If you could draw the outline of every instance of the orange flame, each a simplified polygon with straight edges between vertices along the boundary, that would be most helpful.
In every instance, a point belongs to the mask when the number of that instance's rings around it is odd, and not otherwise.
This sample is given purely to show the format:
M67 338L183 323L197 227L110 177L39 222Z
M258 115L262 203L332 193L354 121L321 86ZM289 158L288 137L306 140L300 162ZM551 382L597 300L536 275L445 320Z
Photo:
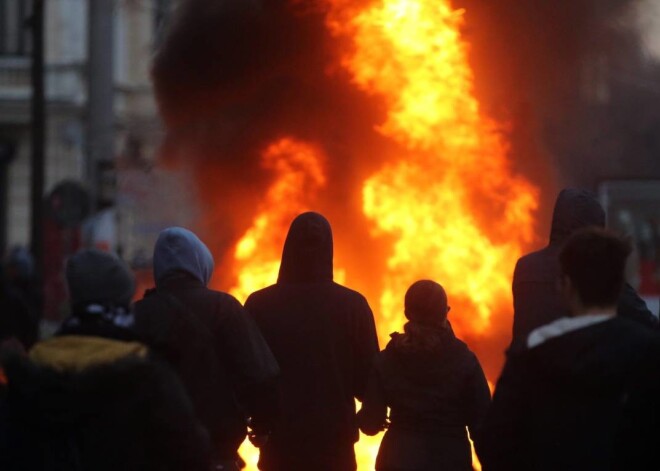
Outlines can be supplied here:
M507 156L508 148L495 124L481 114L473 89L473 76L468 61L468 45L460 38L465 12L451 8L449 0L375 0L365 3L352 0L325 0L328 5L327 25L332 34L351 45L341 62L357 87L386 103L387 115L377 130L396 144L387 164L362 184L363 211L376 235L387 235L393 242L383 277L377 323L381 341L402 323L402 303L405 290L417 278L431 278L446 286L453 308L451 319L459 336L468 336L475 342L487 336L498 318L511 312L510 278L515 262L533 235L533 214L537 206L537 191L526 180L513 175ZM275 168L279 180L266 195L258 216L235 250L240 285L233 290L240 298L275 281L281 245L289 221L307 201L299 189L305 181L317 192L325 182L317 160L309 157L317 154L306 144L284 139L273 145L265 155L288 156L282 165ZM355 446L359 470L373 469L380 437L362 440Z
M234 256L236 264L240 268L237 285L229 291L242 302L253 292L276 282L278 273L282 246L290 224L296 215L307 210L318 192L326 183L323 167L323 158L320 150L308 144L289 138L282 138L268 147L262 155L262 166L275 173L274 181L266 193L259 212L253 221L252 225L236 245Z
M357 86L384 99L388 109L386 120L377 130L399 143L403 148L382 170L367 180L363 187L364 213L374 222L377 232L393 235L396 241L388 261L388 269L379 312L386 323L380 328L383 335L396 327L405 290L416 278L433 278L447 286L451 297L462 301L462 315L473 313L471 318L455 318L459 332L484 333L490 327L493 311L510 302L510 273L522 247L533 235L532 213L537 204L536 192L526 181L512 176L507 158L507 147L493 124L480 115L478 103L473 94L473 76L467 60L467 46L460 36L464 11L452 9L447 0L380 0L348 17L345 3L338 0L330 11L328 25L334 34L352 38L355 49L342 60Z

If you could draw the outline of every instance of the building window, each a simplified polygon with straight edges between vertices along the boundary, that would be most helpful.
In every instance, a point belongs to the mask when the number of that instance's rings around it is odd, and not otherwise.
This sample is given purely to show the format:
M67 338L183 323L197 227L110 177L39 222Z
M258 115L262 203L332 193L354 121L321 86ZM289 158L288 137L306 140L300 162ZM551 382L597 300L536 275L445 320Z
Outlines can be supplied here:
M31 37L28 22L32 9L32 0L0 0L0 56L26 56L30 54L31 50Z

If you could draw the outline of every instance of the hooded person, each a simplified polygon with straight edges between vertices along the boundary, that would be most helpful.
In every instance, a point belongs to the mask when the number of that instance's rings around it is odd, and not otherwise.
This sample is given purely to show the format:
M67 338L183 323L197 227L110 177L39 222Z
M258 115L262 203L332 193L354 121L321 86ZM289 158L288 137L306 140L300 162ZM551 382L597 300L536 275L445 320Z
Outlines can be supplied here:
M261 448L259 468L266 471L285 470L343 471L357 468L353 445L358 439L354 398L362 399L371 362L378 348L374 319L370 308L363 295L333 282L333 242L330 224L321 214L309 212L300 215L292 222L285 242L277 283L250 295L245 306L256 321L281 368L281 388L282 406L281 417L270 438Z
M22 294L6 279L3 267L0 263L0 352L7 346L11 345L23 350L29 349L33 345L36 340L37 334L37 326L29 306Z
M569 188L561 191L557 198L554 210L549 243L545 248L521 257L516 264L512 283L514 310L512 349L524 348L528 335L539 326L544 325L569 314L569 307L558 290L558 282L560 274L558 255L563 244L570 235L579 229L587 227L605 227L606 217L605 212L593 194L587 190ZM626 283L619 299L618 308L618 315L632 319L651 328L657 328L658 321L632 287Z
M404 327L404 333L393 333L387 346L375 359L363 405L358 415L358 422L362 431L369 435L375 435L387 426L387 408L390 408L389 425L379 450L376 465L377 471L431 471L439 469L450 471L472 471L471 449L466 427L474 438L490 404L490 391L478 359L463 342L456 338L447 319L449 308L445 291L440 285L430 280L421 280L412 284L405 295L405 315L408 320Z
M80 251L69 259L66 266L66 277L70 295L71 314L55 337L38 343L30 350L28 358L10 357L2 358L7 384L6 395L8 431L1 446L0 468L10 470L38 469L43 470L69 469L74 470L207 470L209 465L208 435L197 419L183 387L169 367L153 358L147 348L125 327L131 323L130 303L135 287L133 276L126 265L114 255L93 249Z
M27 307L29 311L27 321L29 328L27 337L24 343L28 349L38 340L39 328L43 307L43 296L41 287L35 272L33 256L25 247L17 246L12 249L9 253L5 263L6 267L5 272L7 285L20 297Z
M572 470L589 471L612 470L636 470L656 468L660 413L660 342L655 332L632 320L617 314L617 300L623 287L625 261L631 249L628 243L601 228L587 228L573 233L560 252L560 288L571 314L534 329L527 338L526 348L510 351L494 392L493 402L475 444L484 471Z
M270 350L253 322L246 314L240 303L229 294L212 290L207 287L214 270L214 262L211 252L197 236L187 229L172 227L161 232L155 245L153 261L155 288L148 290L142 300L136 303L134 329L152 349L166 359L180 377L191 398L197 414L210 433L215 464L226 470L236 469L240 460L237 449L246 437L248 418L254 433L267 435L277 414L276 380L279 370Z

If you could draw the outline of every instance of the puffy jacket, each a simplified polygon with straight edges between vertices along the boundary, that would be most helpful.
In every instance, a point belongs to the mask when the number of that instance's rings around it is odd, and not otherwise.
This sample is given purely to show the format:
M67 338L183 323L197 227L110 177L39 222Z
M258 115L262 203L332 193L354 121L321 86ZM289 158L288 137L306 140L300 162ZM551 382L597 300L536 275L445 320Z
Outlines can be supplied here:
M386 418L386 408L390 408L390 424L380 448L376 468L380 470L394 469L415 471L450 470L472 470L471 453L466 428L474 435L478 430L490 403L490 394L487 382L478 360L463 342L455 337L450 327L444 328L417 326L418 332L402 334L394 333L390 342L376 359L363 405L358 417L361 429L368 434L373 434L381 430ZM431 344L423 347L417 338L422 335ZM412 331L410 322L405 328Z
M196 418L188 398L176 375L165 365L151 359L145 346L137 342L82 335L62 335L35 345L28 358L10 357L3 361L8 383L5 401L7 426L0 463L2 469L13 470L172 470L207 470L209 465L208 435Z

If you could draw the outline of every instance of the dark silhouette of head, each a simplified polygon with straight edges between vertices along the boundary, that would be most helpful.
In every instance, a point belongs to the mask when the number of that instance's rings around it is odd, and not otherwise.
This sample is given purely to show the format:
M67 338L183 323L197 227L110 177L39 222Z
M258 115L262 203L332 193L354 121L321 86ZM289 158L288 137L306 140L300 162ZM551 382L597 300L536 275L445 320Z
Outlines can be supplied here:
M631 251L630 243L611 232L602 228L591 227L579 230L569 237L562 248L559 257L562 276L568 279L582 306L586 308L598 307L602 308L616 306L619 297L624 284L624 271L627 258Z
M126 264L114 254L94 249L85 249L78 252L69 258L66 265L66 276L72 308L76 311L92 304L97 304L104 307L129 307L136 288L134 276Z
M571 188L566 188L561 191L558 196L554 207L552 225L550 239L551 242L560 243L566 240L571 234L580 229L593 226L598 227L604 227L606 222L606 215L595 194L587 190Z
M297 216L291 224L284 246L278 278L278 282L300 282L333 281L333 241L331 227L326 218L317 212L306 212Z
M439 284L430 280L419 280L412 284L407 291L405 295L405 316L411 321L424 324L442 324L446 320L449 309L447 302L447 296L443 287Z

